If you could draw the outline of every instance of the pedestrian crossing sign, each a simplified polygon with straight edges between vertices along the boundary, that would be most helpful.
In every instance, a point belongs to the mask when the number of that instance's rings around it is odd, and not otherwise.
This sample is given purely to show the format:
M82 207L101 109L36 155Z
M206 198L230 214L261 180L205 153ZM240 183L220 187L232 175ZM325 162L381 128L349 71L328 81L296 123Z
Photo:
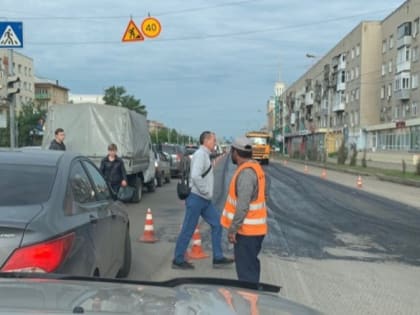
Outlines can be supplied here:
M22 48L23 46L23 23L21 22L0 22L0 48Z
M130 20L127 27L122 39L122 42L141 41L145 40L143 35L133 21L134 20Z

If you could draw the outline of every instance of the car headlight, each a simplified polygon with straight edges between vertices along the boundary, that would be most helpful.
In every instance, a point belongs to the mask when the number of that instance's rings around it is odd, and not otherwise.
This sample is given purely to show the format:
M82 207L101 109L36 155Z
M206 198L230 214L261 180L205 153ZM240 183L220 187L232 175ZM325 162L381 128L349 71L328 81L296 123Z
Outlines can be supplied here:
M154 162L156 169L158 166L158 162L156 160L155 163Z

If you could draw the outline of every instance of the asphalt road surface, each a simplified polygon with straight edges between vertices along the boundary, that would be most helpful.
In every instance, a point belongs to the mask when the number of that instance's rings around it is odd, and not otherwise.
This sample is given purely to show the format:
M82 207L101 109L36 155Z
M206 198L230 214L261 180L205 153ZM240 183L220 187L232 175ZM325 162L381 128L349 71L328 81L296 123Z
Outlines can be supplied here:
M268 180L269 233L264 242L261 256L262 268L262 281L282 285L281 295L330 314L420 314L420 302L418 290L420 279L420 208L403 203L383 196L403 196L410 188L390 186L383 186L381 195L368 193L364 190L350 187L348 174L330 174L335 181L322 179L316 175L309 175L278 163L272 163L265 167ZM200 225L204 250L210 255L210 259L193 262L197 268L193 271L171 270L171 262L175 243L183 217L183 203L176 198L174 179L171 184L158 189L155 193L145 194L141 204L128 206L133 244L133 266L129 278L159 281L182 276L194 277L209 276L213 277L236 278L234 267L223 270L213 270L211 266L211 243L209 229L205 223ZM235 168L228 156L219 160L215 168L215 192L214 201L218 208L222 209L229 182ZM136 241L143 232L145 212L148 207L152 209L156 234L160 241L154 244L146 244ZM226 255L232 255L232 249L223 236ZM401 189L401 194L396 193L396 189Z

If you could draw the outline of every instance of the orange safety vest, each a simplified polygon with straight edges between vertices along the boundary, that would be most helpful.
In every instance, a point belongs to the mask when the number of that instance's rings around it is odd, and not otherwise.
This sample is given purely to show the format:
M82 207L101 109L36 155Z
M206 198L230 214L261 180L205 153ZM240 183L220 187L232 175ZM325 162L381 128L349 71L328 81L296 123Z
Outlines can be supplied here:
M251 236L266 235L268 230L267 223L267 212L265 194L265 174L260 164L254 161L250 161L244 163L238 167L231 181L228 195L221 218L221 225L227 229L230 227L236 211L237 198L236 189L236 180L241 171L246 168L251 168L256 172L258 183L258 195L256 200L250 201L249 210L243 222L242 226L238 229L237 233L242 235Z

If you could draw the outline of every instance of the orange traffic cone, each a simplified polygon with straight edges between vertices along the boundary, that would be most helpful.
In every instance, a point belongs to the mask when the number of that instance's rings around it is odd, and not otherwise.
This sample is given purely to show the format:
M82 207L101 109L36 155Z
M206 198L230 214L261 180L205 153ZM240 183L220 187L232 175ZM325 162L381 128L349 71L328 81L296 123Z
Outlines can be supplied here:
M305 163L304 169L304 173L307 174L308 174L308 167Z
M324 168L321 173L321 177L322 179L326 179L327 175L326 169Z
M153 223L152 213L150 208L149 207L147 211L145 223L143 236L140 237L138 241L140 242L149 243L153 243L159 240L156 237L155 239Z
M204 251L202 247L201 240L201 238L198 226L197 226L194 232L192 239L193 242L190 250L187 254L187 257L191 259L202 259L210 257Z
M358 188L362 188L363 183L362 178L359 174L357 181L357 186Z

